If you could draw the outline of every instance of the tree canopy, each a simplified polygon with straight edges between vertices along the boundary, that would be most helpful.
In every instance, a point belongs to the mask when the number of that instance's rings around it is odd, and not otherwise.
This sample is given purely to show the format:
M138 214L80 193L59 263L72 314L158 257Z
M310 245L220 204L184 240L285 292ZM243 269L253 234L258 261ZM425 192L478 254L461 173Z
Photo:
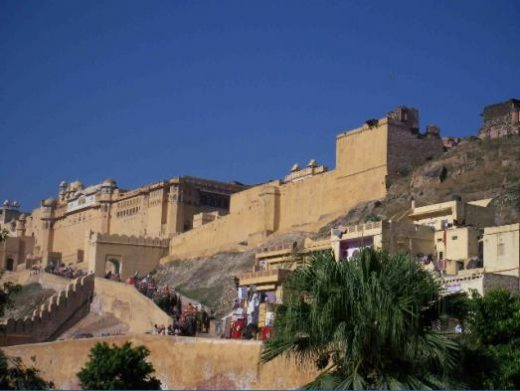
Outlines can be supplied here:
M448 373L454 367L457 354L457 343L431 326L438 317L442 300L439 283L415 262L404 255L391 256L384 252L372 249L365 249L349 261L336 262L332 254L325 252L313 256L309 263L293 272L284 286L286 296L276 315L274 327L274 336L265 345L262 356L264 362L284 353L302 360L313 360L321 373L308 387L314 389L421 389L450 387Z
M155 371L152 364L146 361L150 351L145 346L139 346L133 347L131 343L127 342L121 346L114 345L110 346L104 343L97 343L91 350L89 356L89 360L77 375L80 380L83 389L104 390L159 390L161 385L160 380L152 376Z
M33 367L25 367L22 363L21 359L17 357L9 357L5 355L3 351L0 351L0 390L45 390L54 388L54 383L45 381L40 375L39 370Z
M461 367L467 373L463 374L468 385L475 388L494 389L520 389L520 297L505 290L500 289L490 291L483 297L475 293L469 303L469 311L467 321L467 331L462 341L462 345L465 353L461 362Z

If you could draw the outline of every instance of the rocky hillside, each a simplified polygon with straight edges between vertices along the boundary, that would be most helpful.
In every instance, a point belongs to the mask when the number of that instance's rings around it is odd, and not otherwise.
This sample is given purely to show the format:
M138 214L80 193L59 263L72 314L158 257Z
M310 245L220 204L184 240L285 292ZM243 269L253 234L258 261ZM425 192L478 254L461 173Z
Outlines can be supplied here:
M237 296L235 277L242 273L252 271L255 258L255 249L240 253L221 253L208 257L186 260L176 260L158 269L155 278L159 284L173 286L181 293L200 302L213 310L216 316L220 317L229 313ZM306 234L297 232L283 235L277 235L269 240L265 245L274 245L284 242L303 240Z
M385 199L361 204L346 212L344 216L329 223L313 236L318 237L329 237L331 227L341 224L355 224L373 219L393 219L404 216L409 211L412 195L418 206L452 200L454 196L460 196L465 202L485 198L496 198L501 196L507 187L520 181L520 136L505 139L487 141L471 138L437 158L394 180ZM222 253L209 257L190 260L178 260L160 268L157 272L158 283L174 286L182 293L199 301L213 309L218 317L228 313L236 296L234 277L241 273L251 271L254 263L254 250L241 253ZM520 221L520 213L507 206L502 206L497 202L496 224L505 224ZM309 234L293 233L282 235L274 235L269 241L268 245L278 242L300 240Z
M419 206L452 200L454 196L459 196L465 201L470 201L487 198L494 198L498 201L508 187L520 181L520 137L515 136L496 140L483 140L472 138L466 140L458 146L446 152L436 159L427 162L406 175L395 180L391 185L384 200L363 203L348 211L344 216L329 223L318 232L317 237L326 237L330 232L331 227L341 224L355 224L373 219L395 219L406 213L410 207L412 196ZM495 202L496 210L496 224L506 224L520 221L520 213L507 205L503 205L499 202Z

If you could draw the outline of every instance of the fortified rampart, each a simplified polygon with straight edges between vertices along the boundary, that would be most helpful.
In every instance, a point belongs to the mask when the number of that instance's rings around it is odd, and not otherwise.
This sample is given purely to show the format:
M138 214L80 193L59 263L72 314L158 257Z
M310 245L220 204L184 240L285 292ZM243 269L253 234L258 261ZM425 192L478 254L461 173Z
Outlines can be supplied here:
M520 100L516 99L511 99L507 101L491 105L485 107L482 114L483 120L483 124L480 130L479 137L483 139L488 138L494 139L506 136L516 135L520 134Z
M107 268L113 272L119 273L123 280L131 276L137 272L140 275L146 274L155 269L159 264L159 260L168 253L169 239L152 238L121 235L114 235L89 232L85 239L86 258L89 263L89 271L99 277L104 276Z
M170 256L163 261L206 255L224 250L240 250L259 244L274 232L313 231L347 211L358 203L383 198L393 178L406 173L419 164L442 153L443 146L436 127L431 127L427 134L420 134L418 128L418 114L415 109L398 108L383 119L367 121L361 128L339 134L336 141L336 169L331 171L321 170L298 178L296 165L289 177L300 179L287 182L273 181L231 195L230 214L210 223L173 237L170 243Z
M8 345L30 343L47 341L55 338L65 331L86 315L89 311L90 305L94 291L94 275L91 274L73 281L63 290L50 297L47 302L34 311L32 316L24 319L16 319L10 318L5 325L5 335L3 338L3 345Z
M119 344L129 341L136 345L145 345L150 351L150 361L156 370L155 374L160 380L164 389L296 389L314 379L317 374L314 367L297 365L293 360L278 358L267 364L260 365L259 360L262 344L257 341L250 341L143 335L142 336L81 339L29 345L12 346L4 349L7 355L20 357L28 365L33 365L41 370L44 378L53 381L58 389L80 389L76 374L88 359L88 353L95 343L102 341Z

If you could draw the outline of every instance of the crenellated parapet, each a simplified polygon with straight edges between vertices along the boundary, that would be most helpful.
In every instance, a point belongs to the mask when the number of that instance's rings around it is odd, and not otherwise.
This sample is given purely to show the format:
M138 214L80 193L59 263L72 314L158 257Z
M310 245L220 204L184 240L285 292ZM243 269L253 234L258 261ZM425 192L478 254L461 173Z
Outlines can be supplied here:
M137 246L154 247L168 248L170 239L153 238L141 236L128 235L108 234L104 234L96 232L89 232L89 239L92 243L113 244L133 245Z
M8 345L49 341L55 339L66 330L86 315L89 311L90 303L94 293L94 285L95 277L93 273L77 279L68 284L66 288L50 297L45 303L33 311L32 316L21 319L9 318L5 326L5 339L4 344Z

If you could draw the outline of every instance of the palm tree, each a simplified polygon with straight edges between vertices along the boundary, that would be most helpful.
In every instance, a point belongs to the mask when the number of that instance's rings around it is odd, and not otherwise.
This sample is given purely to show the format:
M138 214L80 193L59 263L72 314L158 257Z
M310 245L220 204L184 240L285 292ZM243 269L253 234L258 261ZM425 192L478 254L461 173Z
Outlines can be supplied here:
M449 388L447 372L454 366L457 352L457 344L432 327L432 322L438 318L441 300L439 283L426 271L405 255L390 256L384 252L372 249L365 249L350 261L336 262L332 254L326 252L315 255L308 264L297 269L289 278L284 287L286 298L284 305L280 306L275 319L274 336L265 344L261 360L266 362L280 355L289 355L303 362L311 359L322 373L305 388L313 389L412 389Z

